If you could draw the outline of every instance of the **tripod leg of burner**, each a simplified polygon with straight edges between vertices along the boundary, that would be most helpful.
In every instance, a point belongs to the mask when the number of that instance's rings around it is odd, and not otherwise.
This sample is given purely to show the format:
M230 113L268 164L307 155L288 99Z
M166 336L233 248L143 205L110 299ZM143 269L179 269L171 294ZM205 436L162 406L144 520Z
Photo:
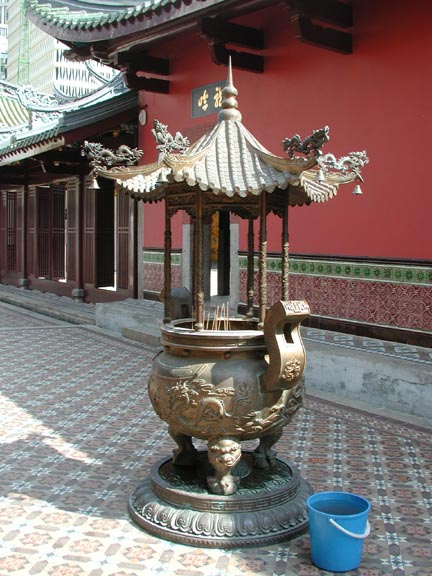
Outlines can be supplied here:
M208 476L207 481L210 491L215 494L228 495L234 494L237 490L238 485L240 478L231 474L231 470L239 461L241 457L241 444L234 438L222 437L209 442L208 445L208 459L210 463L214 468L215 472L215 476Z
M276 460L276 452L272 450L272 446L278 442L282 435L282 428L273 433L260 438L259 444L254 453L254 465L256 468L265 469L271 468L274 464Z
M173 451L173 463L180 466L191 466L195 464L197 455L197 451L192 442L192 438L190 436L180 433L170 426L168 430L170 435L177 444L178 448Z

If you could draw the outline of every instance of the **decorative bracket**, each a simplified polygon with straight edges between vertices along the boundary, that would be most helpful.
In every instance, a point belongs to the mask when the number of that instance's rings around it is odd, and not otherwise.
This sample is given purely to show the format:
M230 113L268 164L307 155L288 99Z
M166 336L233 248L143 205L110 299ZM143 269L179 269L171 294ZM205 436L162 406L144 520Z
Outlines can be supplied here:
M310 18L304 17L297 17L296 20L298 31L297 36L305 42L321 47L325 48L344 54L352 54L352 34L335 29L313 24Z
M289 6L300 15L307 16L340 28L349 28L353 26L352 7L351 3L346 3L339 0L327 0L324 2L321 0L288 0Z
M258 73L264 73L264 60L263 56L258 55L246 52L240 52L226 48L224 44L216 43L211 43L209 44L213 61L217 64L228 66L230 56L232 65L235 68L242 69Z
M232 44L242 46L255 51L260 51L264 49L264 31L225 21L219 18L203 18L201 22L201 33L208 41L213 61L217 64L228 65L229 57L231 57L233 67L260 73L264 72L264 59L262 55L257 54L250 52L230 50L226 48L226 44Z
M353 26L352 7L351 3L340 2L340 0L330 0L323 2L320 0L287 0L290 7L293 12L293 20L296 24L297 28L297 37L303 41L318 46L345 54L352 54L352 34L338 29L339 28L349 28ZM316 20L326 23L336 27L325 27L315 22Z
M154 74L160 76L168 76L170 73L170 63L168 59L161 58L150 56L145 53L134 53L126 52L117 54L117 60L116 65L124 74L124 80L128 88L150 92L165 94L169 94L170 83L167 79L148 77L143 74Z
M258 51L264 49L264 34L263 30L244 26L225 21L219 18L203 18L201 21L201 33L208 38L218 42L226 43L230 43L242 46Z
M164 94L168 94L170 87L170 82L167 80L156 78L151 78L143 76L137 76L136 72L130 71L126 71L124 74L124 80L127 87L131 89L139 90L143 90L149 92Z
M137 53L125 52L120 52L117 56L117 65L119 69L134 72L140 72L164 76L168 76L170 73L170 62L168 59L151 56L144 52Z

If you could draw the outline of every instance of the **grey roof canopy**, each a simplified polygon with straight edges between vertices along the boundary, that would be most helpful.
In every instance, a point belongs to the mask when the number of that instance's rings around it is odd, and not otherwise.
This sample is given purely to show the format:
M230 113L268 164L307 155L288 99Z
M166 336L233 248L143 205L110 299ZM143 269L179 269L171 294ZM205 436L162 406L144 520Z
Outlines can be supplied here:
M125 1L97 0L53 0L49 3L43 0L25 0L27 18L37 26L70 47L65 56L72 60L96 60L124 72L127 84L131 88L160 93L168 93L170 89L170 61L165 54L158 54L157 46L165 40L190 32L198 33L207 44L212 59L215 63L226 65L231 55L234 67L257 73L265 72L265 38L263 29L239 24L239 17L279 4L281 0L145 0L138 4ZM288 21L295 23L294 38L346 54L352 53L352 35L349 30L353 23L351 2L334 0L330 3L305 0L290 0L283 11Z
M219 113L217 122L211 130L191 146L178 132L174 137L167 131L167 127L156 121L153 132L157 140L160 153L158 161L152 164L123 168L106 169L99 167L94 171L99 175L116 180L126 192L145 201L156 201L164 198L164 190L181 186L198 187L217 196L240 200L260 195L264 191L273 194L288 196L290 205L297 205L328 201L336 195L339 184L351 182L360 178L359 167L349 164L349 156L345 157L348 163L340 169L327 166L327 157L332 155L322 156L319 148L328 138L328 129L321 130L316 145L307 147L301 143L295 147L305 150L306 158L289 153L287 157L274 155L258 142L243 124L237 101L237 91L233 84L231 66L229 66L227 83L223 91L222 109ZM360 153L363 159L362 165L367 162L366 154Z
M112 1L108 0L101 1L95 0L53 0L48 3L37 0L26 0L26 10L29 18L40 26L51 30L55 29L55 36L65 41L73 41L79 38L83 41L90 38L94 40L106 40L131 34L136 31L161 25L168 21L179 20L193 20L197 14L214 7L218 13L223 9L229 9L238 4L243 4L238 0L145 0L139 4L125 0ZM268 0L254 3L258 4L269 4Z
M131 108L136 109L137 105L137 94L127 89L118 78L88 96L66 104L61 104L52 96L37 93L29 86L17 86L4 82L0 82L0 167L63 146L67 139L66 134L83 126L87 126Z

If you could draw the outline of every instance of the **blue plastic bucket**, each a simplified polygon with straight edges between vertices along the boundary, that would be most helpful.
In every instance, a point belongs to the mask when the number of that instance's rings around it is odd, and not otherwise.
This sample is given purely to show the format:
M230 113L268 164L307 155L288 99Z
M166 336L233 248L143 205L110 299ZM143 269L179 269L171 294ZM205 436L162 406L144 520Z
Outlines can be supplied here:
M307 501L307 505L309 513L310 531L311 557L313 564L326 571L341 572L353 570L358 567L360 563L364 539L370 534L370 526L368 520L368 515L370 508L370 503L364 498L358 495L341 492L322 492L311 495Z

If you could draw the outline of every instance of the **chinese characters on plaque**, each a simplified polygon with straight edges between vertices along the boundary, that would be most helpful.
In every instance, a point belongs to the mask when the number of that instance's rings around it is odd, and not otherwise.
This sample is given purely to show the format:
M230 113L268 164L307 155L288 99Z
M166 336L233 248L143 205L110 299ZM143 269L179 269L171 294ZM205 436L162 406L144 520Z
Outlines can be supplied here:
M226 81L220 81L204 86L202 86L192 90L192 117L194 118L217 113L222 107L222 90L225 85Z

